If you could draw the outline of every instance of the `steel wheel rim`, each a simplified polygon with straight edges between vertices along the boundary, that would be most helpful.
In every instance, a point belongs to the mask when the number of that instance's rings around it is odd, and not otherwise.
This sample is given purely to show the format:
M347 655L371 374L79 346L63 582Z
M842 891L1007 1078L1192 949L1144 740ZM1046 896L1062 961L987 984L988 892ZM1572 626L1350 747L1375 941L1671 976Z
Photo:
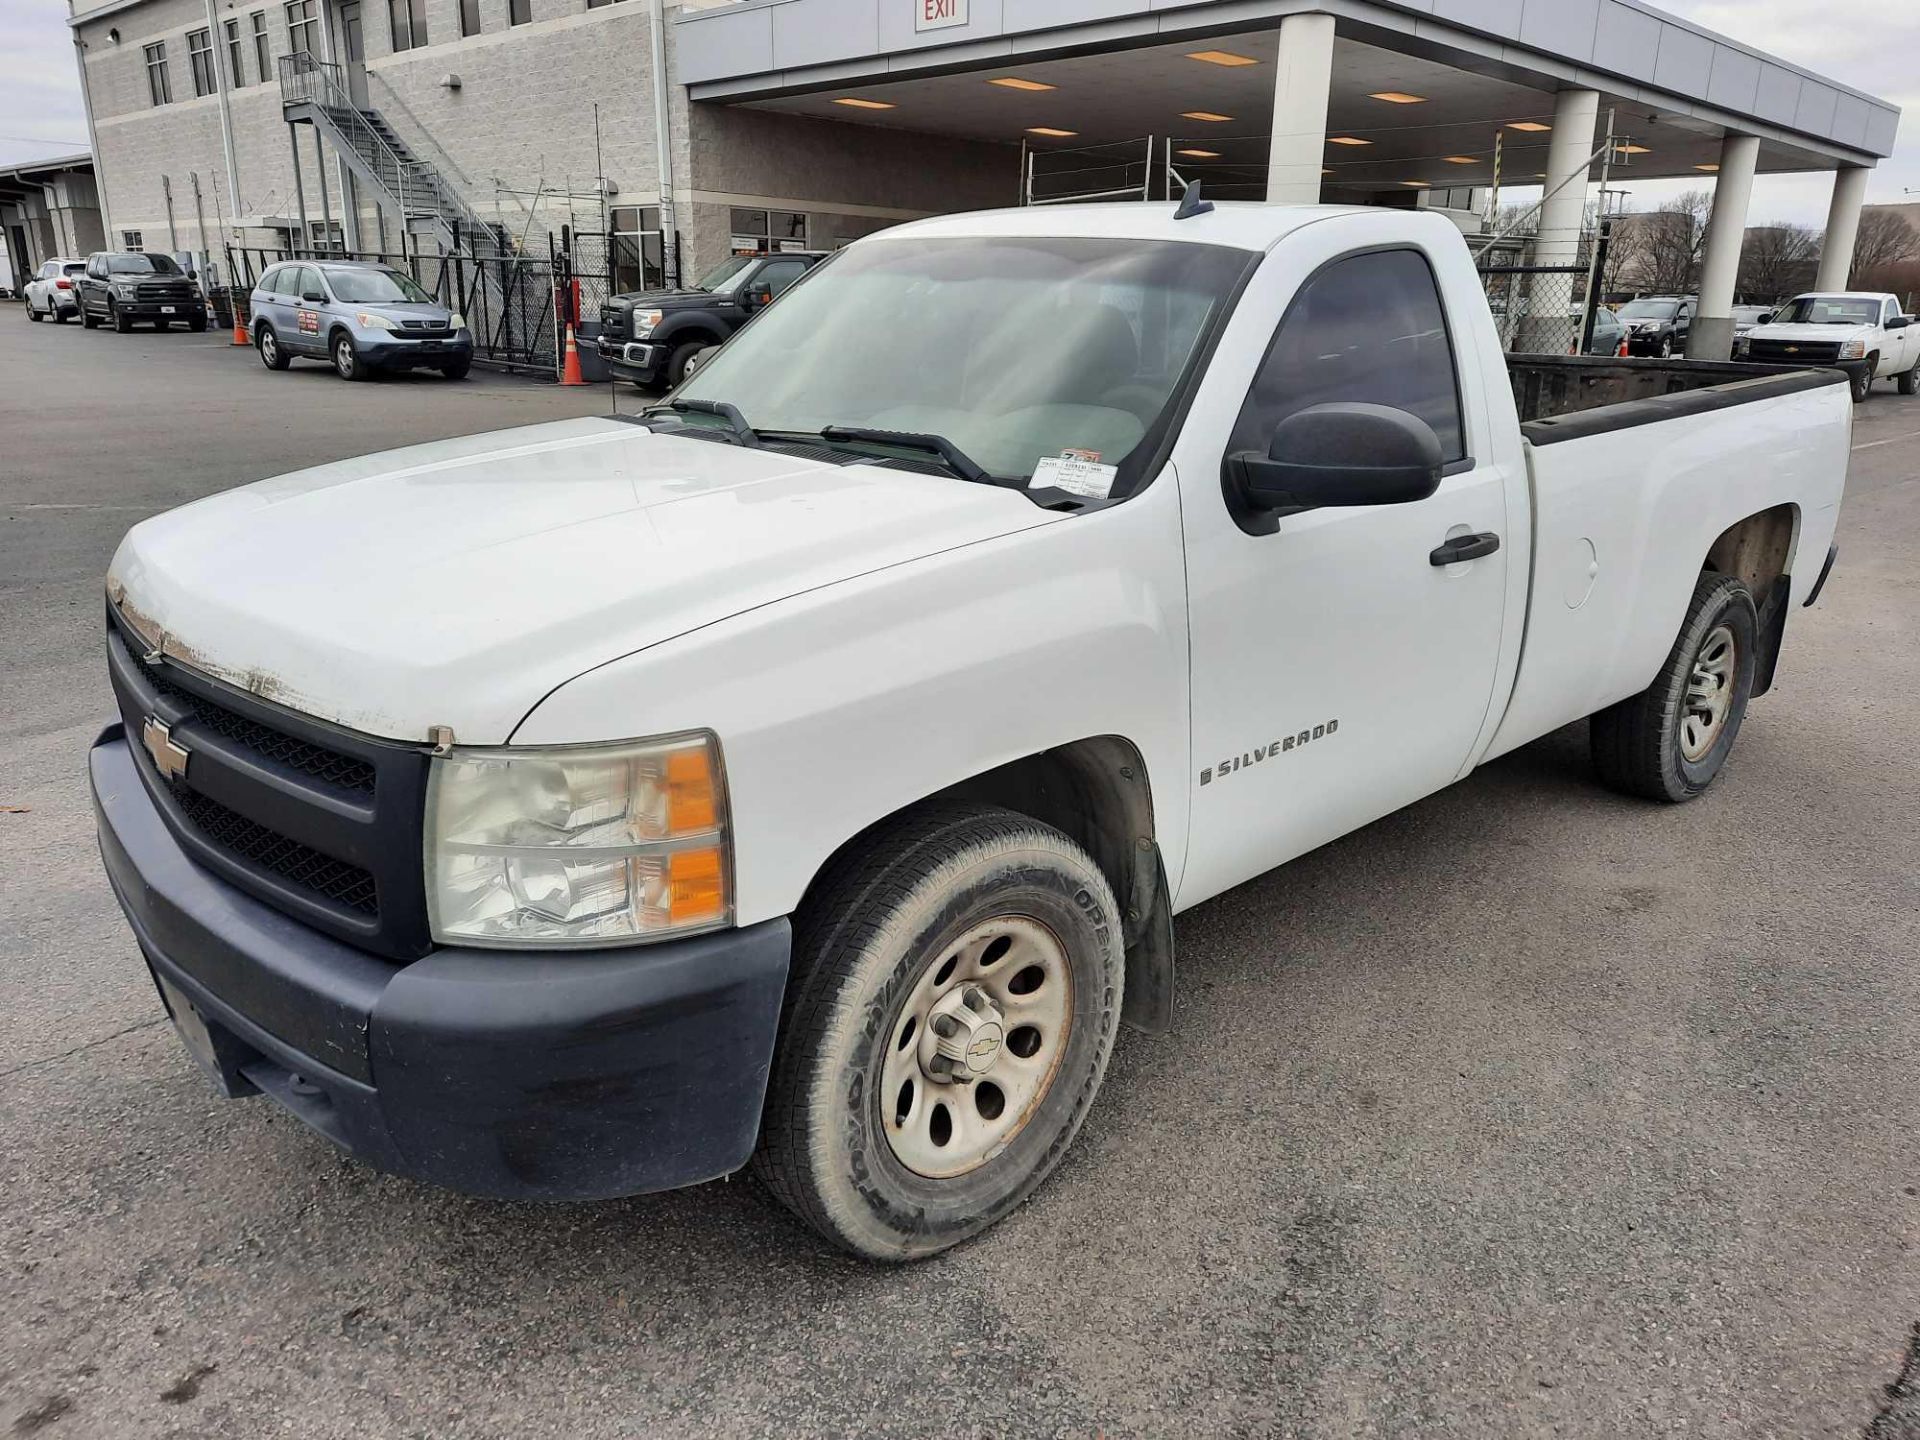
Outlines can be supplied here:
M1056 1078L1072 1028L1072 965L1066 948L1051 929L1028 917L1007 915L981 923L928 962L892 1019L876 1097L882 1130L896 1159L914 1173L937 1180L975 1171L1003 1152L1030 1122ZM968 1080L953 1079L954 1058L941 1052L943 1037L948 1051L965 1047ZM984 993L986 1005L977 1010L964 1004L969 989ZM957 1021L954 1035L941 1037L935 1023L942 1017Z
M1683 758L1696 764L1709 753L1722 735L1731 710L1739 658L1737 642L1730 627L1723 624L1710 631L1696 654L1689 678L1680 730L1680 745Z
M336 344L334 352L336 369L342 377L351 378L356 363L348 341L344 338Z

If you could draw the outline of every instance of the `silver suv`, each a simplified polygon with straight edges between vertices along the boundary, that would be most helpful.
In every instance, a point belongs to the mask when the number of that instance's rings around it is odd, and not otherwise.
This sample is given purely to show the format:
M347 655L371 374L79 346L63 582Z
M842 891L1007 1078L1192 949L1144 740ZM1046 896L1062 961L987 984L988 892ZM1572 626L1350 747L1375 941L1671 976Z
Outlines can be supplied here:
M262 361L269 369L284 370L297 356L330 361L342 379L368 379L384 369L435 368L451 379L465 378L471 367L473 344L464 317L443 306L406 274L379 263L343 261L293 261L277 263L263 274L251 294L251 330Z

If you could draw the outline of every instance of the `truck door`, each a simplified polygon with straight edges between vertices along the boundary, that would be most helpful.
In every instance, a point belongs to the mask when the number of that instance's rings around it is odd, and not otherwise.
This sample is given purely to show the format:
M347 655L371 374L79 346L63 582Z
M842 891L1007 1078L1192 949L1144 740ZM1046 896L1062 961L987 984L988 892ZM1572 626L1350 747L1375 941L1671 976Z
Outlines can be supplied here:
M1190 450L1179 460L1188 561L1192 681L1192 829L1178 902L1192 904L1448 785L1467 768L1487 716L1501 657L1510 557L1528 553L1506 533L1527 518L1508 514L1509 464L1495 458L1477 355L1469 326L1449 327L1448 314L1485 301L1471 289L1443 298L1429 252L1404 242L1353 250L1355 230L1337 221L1304 228L1267 258L1242 303L1243 312L1280 266L1284 282L1267 305L1292 297L1247 384L1245 362L1233 380L1224 343L1208 378L1235 388L1202 397L1235 418L1216 456L1243 450L1266 452L1278 421L1312 405L1360 401L1412 412L1435 430L1447 464L1437 493L1412 503L1317 509L1258 520L1232 513L1219 464L1189 474ZM1446 545L1475 537L1501 544L1490 553L1448 564ZM1265 338L1256 333L1236 341L1244 357Z

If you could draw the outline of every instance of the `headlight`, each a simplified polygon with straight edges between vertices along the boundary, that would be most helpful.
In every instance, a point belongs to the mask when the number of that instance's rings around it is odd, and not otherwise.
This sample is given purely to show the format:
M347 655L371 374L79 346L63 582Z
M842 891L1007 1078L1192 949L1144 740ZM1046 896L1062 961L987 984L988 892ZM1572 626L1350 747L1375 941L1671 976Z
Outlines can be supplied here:
M357 312L355 318L357 323L363 328L388 331L392 331L397 328L394 322L387 317L369 312Z
M654 309L652 310L636 310L632 316L634 338L645 338L660 324L663 314L662 310Z
M116 298L135 298L137 291L136 283L130 282L116 282L111 283L111 288Z
M450 316L449 323L449 328L455 331L466 329L466 321L464 315L459 313L455 313Z
M732 859L726 820L724 776L717 744L711 734L695 733L606 747L458 750L433 760L427 796L425 869L432 935L442 943L502 946L583 946L622 944L717 928L731 919Z
M1733 348L1734 356L1744 356L1748 354L1750 349L1750 340L1742 335L1735 340Z
M1862 339L1854 339L1843 343L1839 352L1839 358L1843 360L1857 360L1865 358L1866 352L1866 341Z

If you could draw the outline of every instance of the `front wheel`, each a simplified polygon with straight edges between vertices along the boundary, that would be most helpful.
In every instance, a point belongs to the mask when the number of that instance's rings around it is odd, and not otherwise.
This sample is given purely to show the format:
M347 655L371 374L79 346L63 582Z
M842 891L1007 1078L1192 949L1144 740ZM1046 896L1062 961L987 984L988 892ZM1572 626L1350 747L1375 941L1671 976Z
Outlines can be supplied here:
M1658 353L1660 358L1667 359L1673 357L1674 343L1672 336L1665 336L1661 339Z
M1869 357L1853 375L1851 379L1851 394L1854 404L1864 403L1869 397L1879 358L1875 357Z
M897 1261L930 1256L982 1231L1021 1204L1054 1168L1078 1131L1102 1080L1121 1012L1124 972L1120 917L1109 883L1085 851L1058 830L1022 815L978 805L941 805L881 827L836 860L817 882L796 922L793 972L770 1080L755 1171L776 1197L825 1238L866 1259Z
M713 348L709 342L696 340L684 343L673 350L667 364L667 379L669 386L677 386L703 363L707 352Z
M30 322L37 323L41 321L45 318L39 311L35 309L30 299L25 306L27 317Z
M130 317L120 314L115 307L109 304L108 316L116 331L123 334L132 332L133 323Z
M1605 785L1624 793L1677 804L1704 793L1720 773L1743 720L1757 670L1759 626L1754 599L1744 582L1709 570L1700 576L1683 627L1661 671L1647 690L1592 716L1591 749L1596 771Z
M351 337L343 332L334 337L332 356L336 373L343 379L351 381L372 379L373 368L360 357Z
M464 380L471 371L471 357L464 357L441 367L441 372L446 379L453 380Z

